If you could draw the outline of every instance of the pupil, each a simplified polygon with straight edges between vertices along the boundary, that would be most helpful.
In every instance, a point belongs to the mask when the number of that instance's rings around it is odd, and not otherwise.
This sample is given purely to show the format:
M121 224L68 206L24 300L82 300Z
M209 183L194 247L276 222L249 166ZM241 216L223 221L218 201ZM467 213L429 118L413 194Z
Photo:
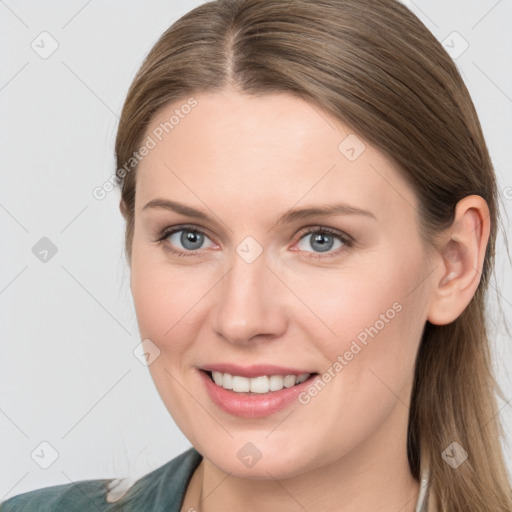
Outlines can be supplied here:
M321 244L315 248L321 252L323 252L327 251L332 248L333 237L331 235L323 234L318 234L313 237L313 241L312 245L317 243Z
M181 237L181 242L184 247L188 249L195 249L199 248L202 244L202 234L196 232L190 231L183 231Z

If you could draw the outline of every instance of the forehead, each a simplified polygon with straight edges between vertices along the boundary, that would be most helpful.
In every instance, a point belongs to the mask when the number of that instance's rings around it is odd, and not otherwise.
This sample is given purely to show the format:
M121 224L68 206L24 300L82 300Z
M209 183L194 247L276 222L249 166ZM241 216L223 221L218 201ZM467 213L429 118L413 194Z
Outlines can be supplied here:
M145 135L153 139L154 146L141 161L137 170L136 210L140 210L149 200L159 197L174 199L188 199L193 205L200 206L202 197L227 212L229 206L238 211L244 205L279 212L300 202L304 204L342 201L389 215L403 214L408 209L412 215L416 205L415 196L389 159L333 116L298 97L285 93L251 96L228 90L219 93L194 95L193 108L185 108L187 98L167 106L154 117Z

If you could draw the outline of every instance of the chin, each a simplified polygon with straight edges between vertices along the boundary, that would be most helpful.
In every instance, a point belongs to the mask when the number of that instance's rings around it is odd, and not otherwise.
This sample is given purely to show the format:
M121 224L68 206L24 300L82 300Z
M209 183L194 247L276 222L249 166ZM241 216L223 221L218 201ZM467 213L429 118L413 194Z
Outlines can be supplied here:
M314 457L310 460L303 449L289 451L283 446L282 437L274 440L266 439L268 432L257 435L239 435L219 443L208 443L200 445L194 445L205 459L225 473L235 477L261 480L290 478L321 466L322 463L315 464L315 460L322 457ZM292 444L303 447L304 443L297 439ZM250 441L251 437L255 441Z

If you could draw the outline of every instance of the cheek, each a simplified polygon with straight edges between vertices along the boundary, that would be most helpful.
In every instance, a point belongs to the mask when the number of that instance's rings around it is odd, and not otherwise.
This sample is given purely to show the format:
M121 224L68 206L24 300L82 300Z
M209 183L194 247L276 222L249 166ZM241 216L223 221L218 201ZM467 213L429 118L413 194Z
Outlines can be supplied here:
M379 253L379 262L366 262L327 276L321 273L303 275L295 291L311 308L315 315L294 315L296 320L322 353L325 366L323 372L330 372L324 378L330 382L325 386L337 391L334 403L350 407L354 406L367 400L369 405L377 399L375 395L395 401L396 397L390 389L398 395L403 391L405 396L413 374L416 353L426 319L427 304L425 288L419 284L425 277L425 268L421 251L412 248L406 258L395 251Z
M349 340L357 339L362 342L376 335L375 330L380 334L393 330L403 319L402 309L412 306L414 299L413 295L407 296L411 286L413 269L404 268L395 262L393 267L385 267L374 273L358 268L344 269L338 273L304 272L296 282L294 291L303 304L297 304L294 321L300 322L305 332L314 329L318 343L332 353L347 347L343 344ZM306 311L305 304L310 312Z
M141 265L135 264L132 268L132 280L131 289L141 336L152 340L161 350L178 352L185 348L190 337L190 329L198 325L198 316L201 310L200 304L211 286L207 277L203 278L182 268L173 267L165 264L155 265L145 263Z
M194 438L194 422L197 417L203 417L204 412L191 398L184 385L184 377L189 371L194 346L193 342L197 337L197 329L203 324L201 301L211 287L208 276L203 275L160 261L149 250L146 255L141 251L132 256L131 287L141 339L150 339L160 351L158 356L148 367L156 388L164 404L178 426L189 438L192 444L198 445L198 440Z

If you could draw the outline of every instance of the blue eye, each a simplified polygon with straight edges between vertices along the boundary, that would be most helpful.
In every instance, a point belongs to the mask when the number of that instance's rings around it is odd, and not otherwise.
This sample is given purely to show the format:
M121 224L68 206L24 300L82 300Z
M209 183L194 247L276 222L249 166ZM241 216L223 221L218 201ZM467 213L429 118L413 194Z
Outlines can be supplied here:
M168 239L171 244L178 247L181 251L179 244L187 251L195 251L202 248L204 241L209 239L204 233L195 229L185 228L179 228L165 234L164 239Z
M309 252L312 247L313 252L324 253L332 250L332 249L336 250L349 245L349 240L339 233L334 233L324 228L317 228L309 231L302 236L298 244L298 248L302 251Z
M329 251L332 249L338 249L347 243L340 235L335 235L322 229L317 229L317 230L306 233L299 242L299 249L303 251L309 252L308 250L309 246L320 253Z

